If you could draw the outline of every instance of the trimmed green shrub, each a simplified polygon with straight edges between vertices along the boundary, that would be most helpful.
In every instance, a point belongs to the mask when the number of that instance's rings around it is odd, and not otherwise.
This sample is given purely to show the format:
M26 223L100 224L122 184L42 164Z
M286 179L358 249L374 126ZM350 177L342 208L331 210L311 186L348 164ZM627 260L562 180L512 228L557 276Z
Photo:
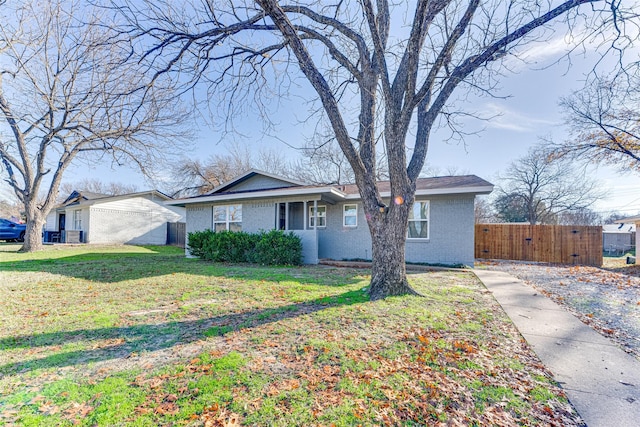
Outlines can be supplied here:
M194 256L198 257L203 258L205 253L205 243L211 240L214 233L212 230L208 229L207 230L201 231L192 232L188 233L188 241L187 245L190 253Z
M270 231L261 233L260 238L257 244L255 255L256 257L255 262L266 265L300 265L302 261L302 243L300 237L291 232L285 233L280 230L272 230Z
M255 249L258 239L257 235L241 232L222 231L213 234L210 248L205 255L210 255L207 259L218 262L231 262L235 263L244 262L249 262L253 257L252 253Z
M286 234L278 230L257 233L235 232L228 231L214 232L210 230L189 233L188 246L191 254L200 258L216 262L245 262L258 263L266 265L299 265L302 261L302 246L301 239L293 233Z

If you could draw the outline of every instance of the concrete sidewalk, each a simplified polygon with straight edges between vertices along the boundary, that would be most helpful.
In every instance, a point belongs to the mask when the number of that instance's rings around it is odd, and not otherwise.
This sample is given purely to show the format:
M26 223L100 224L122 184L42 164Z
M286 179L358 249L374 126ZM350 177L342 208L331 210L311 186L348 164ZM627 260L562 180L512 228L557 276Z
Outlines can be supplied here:
M631 427L640 426L640 362L579 320L567 311L532 288L507 273L477 269L473 271L500 304L546 367L552 372L556 381L561 384L571 402L589 427L608 427L612 426Z

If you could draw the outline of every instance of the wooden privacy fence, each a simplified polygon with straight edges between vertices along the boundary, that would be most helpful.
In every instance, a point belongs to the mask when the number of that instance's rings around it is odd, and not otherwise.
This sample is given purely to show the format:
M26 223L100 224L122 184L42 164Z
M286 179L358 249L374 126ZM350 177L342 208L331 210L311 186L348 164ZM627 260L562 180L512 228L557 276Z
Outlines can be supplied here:
M178 246L183 248L185 247L186 229L186 223L182 222L177 222L173 223L167 223L167 245L171 245Z
M547 225L509 224L476 224L475 229L475 258L517 260L598 266L602 266L602 226L569 226Z

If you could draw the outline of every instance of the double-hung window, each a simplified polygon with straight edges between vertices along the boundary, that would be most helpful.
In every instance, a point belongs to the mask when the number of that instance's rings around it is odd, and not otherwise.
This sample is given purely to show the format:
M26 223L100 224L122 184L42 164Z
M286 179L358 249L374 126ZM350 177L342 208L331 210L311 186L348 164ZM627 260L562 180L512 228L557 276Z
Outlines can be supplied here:
M314 216L314 207L310 205L309 210L309 228L313 228L316 223L315 220L317 217L317 227L326 227L326 206L317 206L317 211Z
M74 210L73 213L73 220L74 230L82 230L82 211L80 210Z
M357 204L345 204L343 208L343 227L357 227Z
M242 231L242 205L226 205L224 206L215 206L213 214L214 220L214 232L229 230L228 231Z
M408 229L407 239L429 239L429 201L415 201L413 207L409 214Z

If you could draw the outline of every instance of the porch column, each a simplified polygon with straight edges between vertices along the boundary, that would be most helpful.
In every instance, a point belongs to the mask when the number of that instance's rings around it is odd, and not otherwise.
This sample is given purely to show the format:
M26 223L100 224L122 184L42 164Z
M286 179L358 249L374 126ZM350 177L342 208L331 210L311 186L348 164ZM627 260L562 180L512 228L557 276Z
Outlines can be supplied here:
M289 202L286 202L285 205L285 230L289 231Z
M307 225L307 210L308 202L305 200L303 203L303 230L307 230L308 226Z
M314 218L313 229L315 230L317 227L317 214L318 210L317 209L318 207L317 200L314 200L314 215L313 213Z

